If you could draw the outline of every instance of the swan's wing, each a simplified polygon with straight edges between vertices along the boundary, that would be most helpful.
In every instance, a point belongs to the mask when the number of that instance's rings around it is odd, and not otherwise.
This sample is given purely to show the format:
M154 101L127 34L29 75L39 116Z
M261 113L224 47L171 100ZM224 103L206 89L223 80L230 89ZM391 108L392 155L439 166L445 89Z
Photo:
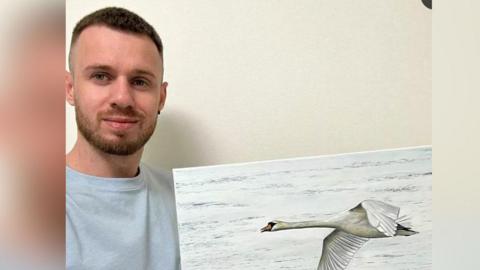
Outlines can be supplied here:
M376 228L387 236L394 236L396 232L397 226L396 222L399 216L400 208L380 201L366 200L359 204L366 212L370 226L371 225Z
M336 229L324 239L322 253L320 261L318 266L318 270L341 270L345 269L357 251L364 243L368 241L368 238L359 237Z

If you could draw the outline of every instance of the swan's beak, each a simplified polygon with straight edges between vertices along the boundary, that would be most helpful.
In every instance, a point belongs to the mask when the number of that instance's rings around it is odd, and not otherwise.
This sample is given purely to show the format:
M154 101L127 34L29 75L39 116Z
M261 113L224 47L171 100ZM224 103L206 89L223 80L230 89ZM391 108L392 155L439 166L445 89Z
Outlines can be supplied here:
M270 231L271 231L273 226L270 224L268 224L268 225L262 228L261 231L261 232Z

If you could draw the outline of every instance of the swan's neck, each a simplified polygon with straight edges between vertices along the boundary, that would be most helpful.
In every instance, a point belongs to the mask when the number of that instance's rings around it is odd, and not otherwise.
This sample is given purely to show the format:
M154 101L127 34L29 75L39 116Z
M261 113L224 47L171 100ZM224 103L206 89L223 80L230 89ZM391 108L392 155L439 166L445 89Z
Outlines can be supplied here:
M300 229L305 228L337 228L338 226L339 225L334 222L324 221L304 221L300 222L284 222L280 224L276 224L279 225L276 230Z

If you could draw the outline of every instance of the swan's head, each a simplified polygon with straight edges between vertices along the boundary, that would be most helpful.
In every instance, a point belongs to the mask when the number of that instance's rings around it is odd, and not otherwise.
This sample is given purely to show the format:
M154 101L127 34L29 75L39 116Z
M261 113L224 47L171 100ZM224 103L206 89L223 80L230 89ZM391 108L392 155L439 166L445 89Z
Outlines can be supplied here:
M275 220L270 222L266 225L266 226L261 229L261 232L271 232L276 231L280 229L281 229L281 225L285 222Z

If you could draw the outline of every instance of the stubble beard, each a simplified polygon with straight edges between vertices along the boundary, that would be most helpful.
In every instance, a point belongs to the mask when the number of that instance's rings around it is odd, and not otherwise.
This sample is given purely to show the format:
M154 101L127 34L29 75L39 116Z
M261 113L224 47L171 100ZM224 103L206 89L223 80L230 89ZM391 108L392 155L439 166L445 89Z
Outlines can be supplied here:
M90 144L97 149L107 154L125 156L134 154L143 147L153 134L156 126L157 118L149 125L140 132L140 134L133 139L127 139L125 134L117 134L120 140L116 141L109 140L101 135L99 130L94 128L94 126L79 107L75 105L77 128L86 140ZM116 115L123 115L120 112Z

